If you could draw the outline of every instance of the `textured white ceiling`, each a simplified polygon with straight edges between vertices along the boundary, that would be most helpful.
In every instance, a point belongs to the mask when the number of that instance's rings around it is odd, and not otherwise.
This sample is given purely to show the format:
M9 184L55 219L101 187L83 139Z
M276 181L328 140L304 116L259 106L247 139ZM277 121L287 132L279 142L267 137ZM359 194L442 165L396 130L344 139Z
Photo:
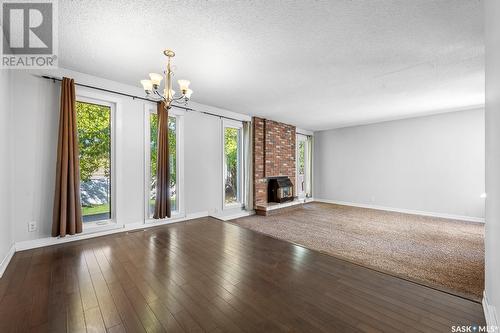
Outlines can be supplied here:
M163 49L170 48L176 51L177 78L189 78L192 82L194 101L248 114L261 116L293 124L306 129L317 130L405 117L484 104L484 77L483 2L478 0L318 1L120 1L84 0L59 2L60 20L59 26L60 66L137 86L149 72L160 72L164 64Z

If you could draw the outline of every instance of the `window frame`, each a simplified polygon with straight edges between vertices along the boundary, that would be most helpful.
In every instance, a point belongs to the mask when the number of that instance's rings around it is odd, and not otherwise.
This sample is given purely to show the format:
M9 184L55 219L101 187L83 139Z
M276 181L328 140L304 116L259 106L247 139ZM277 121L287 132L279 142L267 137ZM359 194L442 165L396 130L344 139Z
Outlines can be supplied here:
M176 180L176 202L177 208L174 212L173 210L170 218L159 219L155 219L149 216L149 201L151 177L151 159L150 146L151 142L150 121L151 114L157 114L157 108L156 104L148 104L150 103L144 105L144 137L145 141L144 150L144 220L145 224L169 221L185 217L184 192L184 147L183 126L185 110L169 109L169 117L176 117Z
M221 166L222 182L222 210L225 210L244 207L243 196L244 177L243 172L243 122L222 118L221 143L221 158L222 162ZM237 165L238 169L237 173L238 182L237 180L238 185L237 202L226 204L225 185L225 177L224 170L226 169L225 148L225 128L234 128L240 131L238 146L238 154Z
M87 222L83 222L83 214L82 217L82 224L84 232L86 231L104 228L117 223L116 216L116 208L117 204L116 191L117 184L116 169L116 116L117 102L105 96L103 96L84 91L79 91L76 95L75 102L78 102L105 106L110 108L110 128L111 132L110 136L111 140L110 164L110 169L111 175L110 179L111 195L110 206L111 210L110 213L111 217L108 219L97 221Z

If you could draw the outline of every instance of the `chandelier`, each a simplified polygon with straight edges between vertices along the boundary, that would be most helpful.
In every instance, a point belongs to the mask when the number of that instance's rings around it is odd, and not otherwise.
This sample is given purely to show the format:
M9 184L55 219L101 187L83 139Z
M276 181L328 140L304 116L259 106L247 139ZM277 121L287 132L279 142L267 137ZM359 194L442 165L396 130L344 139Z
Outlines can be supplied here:
M149 99L157 102L164 101L165 109L170 109L173 103L188 105L187 104L193 92L189 87L191 81L185 80L178 80L179 88L181 95L176 97L175 92L172 88L172 77L174 74L171 68L171 60L175 55L174 51L166 49L163 53L168 58L166 70L164 72L164 77L160 74L154 73L149 74L150 79L142 80L140 81L146 93L146 97ZM160 85L163 78L165 79L165 87L162 94L160 89Z

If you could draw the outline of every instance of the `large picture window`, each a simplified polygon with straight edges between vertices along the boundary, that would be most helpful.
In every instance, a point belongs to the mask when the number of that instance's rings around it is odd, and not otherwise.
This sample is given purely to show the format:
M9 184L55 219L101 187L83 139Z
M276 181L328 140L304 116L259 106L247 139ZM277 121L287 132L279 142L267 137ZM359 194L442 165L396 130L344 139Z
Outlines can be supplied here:
M151 219L154 214L156 195L157 163L158 133L158 116L155 110L150 109L147 113L148 118L147 125L147 155L146 160L147 164L146 181L147 190L146 209L147 219ZM179 147L179 122L180 116L173 114L168 118L169 136L169 159L170 173L169 178L171 202L171 211L173 216L180 214L180 203L179 161L178 157Z
M311 139L306 136L299 133L296 138L296 159L297 185L296 192L299 198L304 198L309 195L308 190L309 192L310 172L311 172L309 163L310 153L309 140Z
M80 168L80 194L82 209L82 217L84 224L95 223L100 223L112 219L112 124L112 104L97 101L87 100L78 100L76 104Z
M224 207L241 206L242 204L242 123L239 122L224 121L223 124L223 197Z

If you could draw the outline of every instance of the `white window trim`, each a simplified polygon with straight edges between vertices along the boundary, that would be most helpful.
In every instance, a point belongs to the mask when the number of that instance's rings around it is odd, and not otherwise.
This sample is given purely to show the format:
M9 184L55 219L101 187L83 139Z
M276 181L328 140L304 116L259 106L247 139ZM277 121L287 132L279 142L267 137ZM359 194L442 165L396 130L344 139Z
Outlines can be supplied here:
M82 223L84 232L89 231L95 232L104 229L108 229L110 226L117 225L116 212L117 200L116 196L117 192L116 187L117 187L116 162L116 120L117 110L120 106L119 100L113 98L109 96L97 93L89 90L77 88L76 97L76 101L86 103L101 105L110 107L111 111L111 180L111 218L106 220Z
M306 192L307 186L306 182L308 181L307 173L310 172L309 167L307 163L309 151L308 144L308 137L305 135L297 133L296 136L296 189L297 197L300 199L306 199ZM299 175L299 170L298 166L299 160L299 141L305 142L304 143L304 190L302 193L299 189L299 181L298 183Z
M156 104L146 103L144 106L144 139L145 137L144 151L144 223L147 224L169 221L185 217L184 182L184 118L185 110L169 109L169 116L176 116L176 139L177 158L176 163L177 173L177 210L173 212L170 218L160 219L154 219L149 217L149 186L151 177L150 172L151 168L150 143L150 114L156 113L157 108Z
M242 198L244 182L243 167L243 122L222 118L221 143L221 163L222 185L222 210L234 209L239 208L241 209L244 205ZM225 199L225 180L224 176L225 162L225 154L224 150L225 144L225 128L235 128L240 130L239 142L238 145L239 149L238 154L238 201L230 204L226 204Z

